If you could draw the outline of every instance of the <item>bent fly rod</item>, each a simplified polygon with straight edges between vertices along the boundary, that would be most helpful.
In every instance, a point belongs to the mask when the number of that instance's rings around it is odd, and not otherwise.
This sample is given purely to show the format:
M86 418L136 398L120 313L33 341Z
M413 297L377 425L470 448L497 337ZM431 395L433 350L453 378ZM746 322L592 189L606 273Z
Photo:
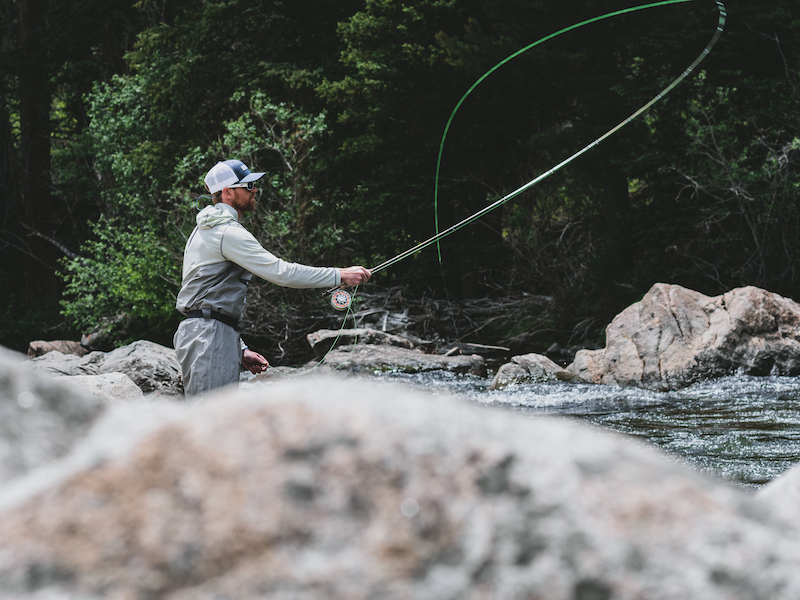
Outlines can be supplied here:
M710 52L723 32L727 14L724 4L719 0L715 0L719 13L717 27L710 41L694 61L675 79L648 102L621 122L583 148L545 172L470 216L369 270L374 274L389 267L411 256L481 218L537 184L601 143L645 112L690 75ZM643 9L691 1L693 0L668 0L614 12L573 25L532 43L503 60L477 80L459 101L449 118L441 141L436 174L436 187L438 191L438 177L444 141L453 118L458 109L469 94L490 74L515 57L543 42L582 26L604 19ZM332 294L331 302L335 309L344 310L350 306L351 296L340 285L325 291L323 297Z

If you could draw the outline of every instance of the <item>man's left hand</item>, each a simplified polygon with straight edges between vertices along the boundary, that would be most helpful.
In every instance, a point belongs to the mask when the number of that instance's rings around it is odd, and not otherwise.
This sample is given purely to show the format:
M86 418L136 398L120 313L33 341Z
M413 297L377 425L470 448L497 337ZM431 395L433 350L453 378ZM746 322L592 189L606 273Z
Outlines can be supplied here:
M252 373L257 374L264 372L269 366L268 361L261 355L248 349L244 349L242 356L242 365Z

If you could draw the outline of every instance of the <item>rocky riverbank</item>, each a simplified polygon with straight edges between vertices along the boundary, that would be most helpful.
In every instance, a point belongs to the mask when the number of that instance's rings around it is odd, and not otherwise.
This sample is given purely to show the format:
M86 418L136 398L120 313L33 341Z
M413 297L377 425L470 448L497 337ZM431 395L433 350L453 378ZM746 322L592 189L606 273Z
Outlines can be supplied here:
M173 350L143 340L111 352L88 352L71 344L38 344L35 358L0 352L0 599L233 598L512 598L796 598L800 592L800 466L752 494L692 471L651 447L611 433L552 418L521 419L511 413L368 381L374 372L443 370L487 376L487 360L498 348L472 346L469 353L432 354L418 339L368 329L313 333L308 339L319 358L280 383L221 391L199 403L184 403ZM800 308L790 300L750 287L712 299L677 286L658 285L610 324L605 349L581 352L566 369L542 355L514 356L494 374L494 388L550 379L591 381L663 389L733 372L795 374Z
M400 328L391 333L371 327L317 331L306 337L317 358L300 371L320 370L364 375L376 372L393 371L411 373L436 369L482 376L493 373L492 389L551 379L640 387L662 391L681 388L696 382L738 373L752 375L795 375L800 373L800 305L791 300L755 287L738 288L718 297L709 297L676 285L657 284L639 301L621 313L606 328L606 348L595 350L578 350L570 364L562 366L553 361L565 358L560 349L551 348L547 355L531 354L511 356L508 348L474 344L452 344L435 353L431 344ZM73 376L125 373L146 393L181 394L179 370L172 350L149 342L141 341L108 353L90 350L75 342L32 342L29 352L32 367L56 374ZM488 367L501 361L496 373Z

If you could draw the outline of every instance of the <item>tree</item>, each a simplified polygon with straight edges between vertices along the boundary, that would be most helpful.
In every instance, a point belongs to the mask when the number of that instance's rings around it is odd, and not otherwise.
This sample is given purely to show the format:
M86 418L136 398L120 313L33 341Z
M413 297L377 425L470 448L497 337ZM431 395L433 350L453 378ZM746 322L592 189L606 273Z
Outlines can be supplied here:
M116 0L1 0L0 38L0 145L3 149L0 175L4 192L0 207L0 271L12 290L4 299L1 311L10 316L0 328L0 339L7 344L24 349L25 337L41 329L43 319L52 327L60 293L56 272L59 257L73 254L86 229L85 222L89 214L96 216L87 165L66 159L63 153L64 145L79 139L86 122L81 97L97 79L103 79L120 66L130 31L144 24L136 18L142 15L127 2ZM79 152L70 157L85 156Z
M800 255L796 232L800 226L800 196L796 182L800 176L800 121L797 116L800 105L800 41L797 26L800 21L800 9L793 2L776 2L768 10L742 5L717 62L720 67L703 75L693 88L694 98L686 116L686 136L672 166L680 184L682 202L694 207L695 222L675 243L675 252L685 269L691 273L696 285L718 293L740 285L756 285L791 297L800 297L800 282L795 268Z

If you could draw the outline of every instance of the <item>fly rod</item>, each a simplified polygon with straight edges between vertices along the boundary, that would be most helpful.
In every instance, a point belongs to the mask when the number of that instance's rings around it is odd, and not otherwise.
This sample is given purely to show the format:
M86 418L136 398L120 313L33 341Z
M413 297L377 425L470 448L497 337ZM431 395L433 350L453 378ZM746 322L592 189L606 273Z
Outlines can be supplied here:
M719 11L718 25L710 41L690 66L648 102L625 119L589 144L558 164L515 190L492 203L470 216L369 270L374 274L383 270L411 256L481 218L556 172L596 146L644 113L690 75L710 52L723 32L727 14L724 4L720 0L715 0ZM344 293L337 293L332 299L332 305L341 311L350 306L349 293L345 299L346 292L339 285L324 292L324 297L339 290ZM646 5L640 8L664 5L687 0L672 0L668 2ZM619 11L608 16L629 12L634 8L626 11ZM501 63L502 64L523 51L519 51ZM487 76L485 75L470 89L470 91ZM594 22L603 17L599 17L582 23ZM559 33L574 29L577 25L563 30ZM542 39L548 39L558 34L554 34ZM450 125L449 121L444 133ZM536 43L525 48L533 47ZM337 302L333 303L335 297Z

